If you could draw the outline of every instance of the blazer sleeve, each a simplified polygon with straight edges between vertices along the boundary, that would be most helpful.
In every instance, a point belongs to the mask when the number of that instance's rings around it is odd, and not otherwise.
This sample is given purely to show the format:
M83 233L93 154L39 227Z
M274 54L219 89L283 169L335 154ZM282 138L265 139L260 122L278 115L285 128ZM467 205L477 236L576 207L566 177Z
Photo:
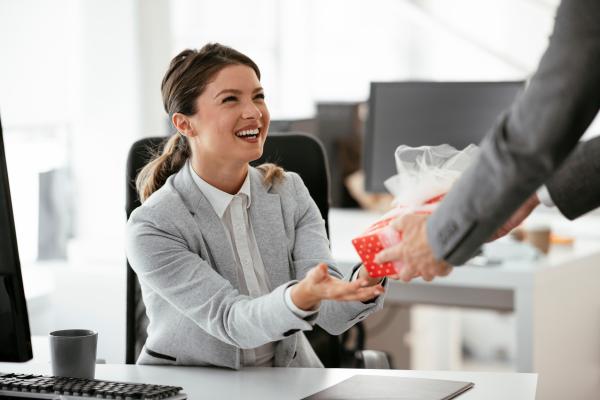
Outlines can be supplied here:
M500 117L495 126L482 143L479 159L462 176L429 220L427 227L428 240L436 257L457 266L465 263L479 248L539 186L549 179L573 149L584 132L600 109L600 10L600 3L596 0L562 1L558 9L550 42L537 70L526 89L506 114Z
M297 279L302 279L311 268L322 262L328 264L330 274L336 278L350 280L352 275L350 272L346 278L336 266L332 258L324 222L319 210L300 177L294 173L289 173L293 180L297 206L295 216L295 240L292 253L292 257ZM341 334L355 324L383 306L384 296L380 295L374 302L364 303L357 301L350 302L322 301L316 323L329 333L336 335Z
M580 143L546 184L548 190L552 200L564 216L572 220L600 206L600 136Z
M142 206L133 213L127 225L126 244L127 256L132 267L144 283L181 313L193 321L203 330L221 341L242 348L254 348L269 342L280 340L297 330L312 330L310 323L296 316L285 304L284 291L291 283L281 285L268 294L257 298L251 298L238 292L231 283L220 275L202 257L190 250L186 241L171 221L152 208Z

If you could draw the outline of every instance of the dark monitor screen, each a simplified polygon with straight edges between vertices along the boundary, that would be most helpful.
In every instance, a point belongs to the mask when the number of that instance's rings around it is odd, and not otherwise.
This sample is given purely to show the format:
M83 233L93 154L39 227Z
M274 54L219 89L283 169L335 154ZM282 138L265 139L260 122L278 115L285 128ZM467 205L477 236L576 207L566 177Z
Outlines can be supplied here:
M383 181L396 174L394 152L399 145L417 146L447 144L459 149L480 142L493 125L495 120L507 109L524 86L524 81L484 82L425 82L409 81L405 82L371 82L369 105L364 144L363 165L365 172L365 190L375 192L385 192Z
M12 208L4 146L2 127L0 122L0 362L20 362L30 360L32 356L31 339L28 318L21 273Z

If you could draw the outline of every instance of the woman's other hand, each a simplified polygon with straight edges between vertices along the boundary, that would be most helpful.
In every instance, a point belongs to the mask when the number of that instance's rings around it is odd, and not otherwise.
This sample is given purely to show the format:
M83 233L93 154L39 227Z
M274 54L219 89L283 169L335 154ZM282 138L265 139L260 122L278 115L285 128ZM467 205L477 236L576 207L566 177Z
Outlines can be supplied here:
M351 282L341 280L330 275L326 264L322 263L309 271L307 275L297 284L292 287L291 296L292 300L297 307L304 310L311 310L316 308L322 300L349 301L366 301L378 296L384 292L384 288L379 284L369 286L370 282L359 274L359 278Z

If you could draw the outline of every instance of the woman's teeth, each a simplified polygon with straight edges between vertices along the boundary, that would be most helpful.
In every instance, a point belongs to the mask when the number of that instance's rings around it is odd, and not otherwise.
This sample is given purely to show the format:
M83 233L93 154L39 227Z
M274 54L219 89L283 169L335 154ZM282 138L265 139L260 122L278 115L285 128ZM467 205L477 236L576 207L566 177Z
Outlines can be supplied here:
M235 132L236 136L241 137L247 137L256 136L259 134L259 130L257 127L256 129L246 130L240 131L236 133Z

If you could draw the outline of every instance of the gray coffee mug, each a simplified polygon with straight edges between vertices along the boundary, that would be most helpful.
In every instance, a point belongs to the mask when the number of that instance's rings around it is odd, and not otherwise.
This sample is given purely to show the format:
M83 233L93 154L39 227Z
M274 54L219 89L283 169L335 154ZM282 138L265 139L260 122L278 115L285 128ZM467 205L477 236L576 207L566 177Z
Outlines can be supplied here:
M93 379L95 374L95 366L98 335L96 331L77 329L52 331L49 335L52 369L52 375L58 376Z

